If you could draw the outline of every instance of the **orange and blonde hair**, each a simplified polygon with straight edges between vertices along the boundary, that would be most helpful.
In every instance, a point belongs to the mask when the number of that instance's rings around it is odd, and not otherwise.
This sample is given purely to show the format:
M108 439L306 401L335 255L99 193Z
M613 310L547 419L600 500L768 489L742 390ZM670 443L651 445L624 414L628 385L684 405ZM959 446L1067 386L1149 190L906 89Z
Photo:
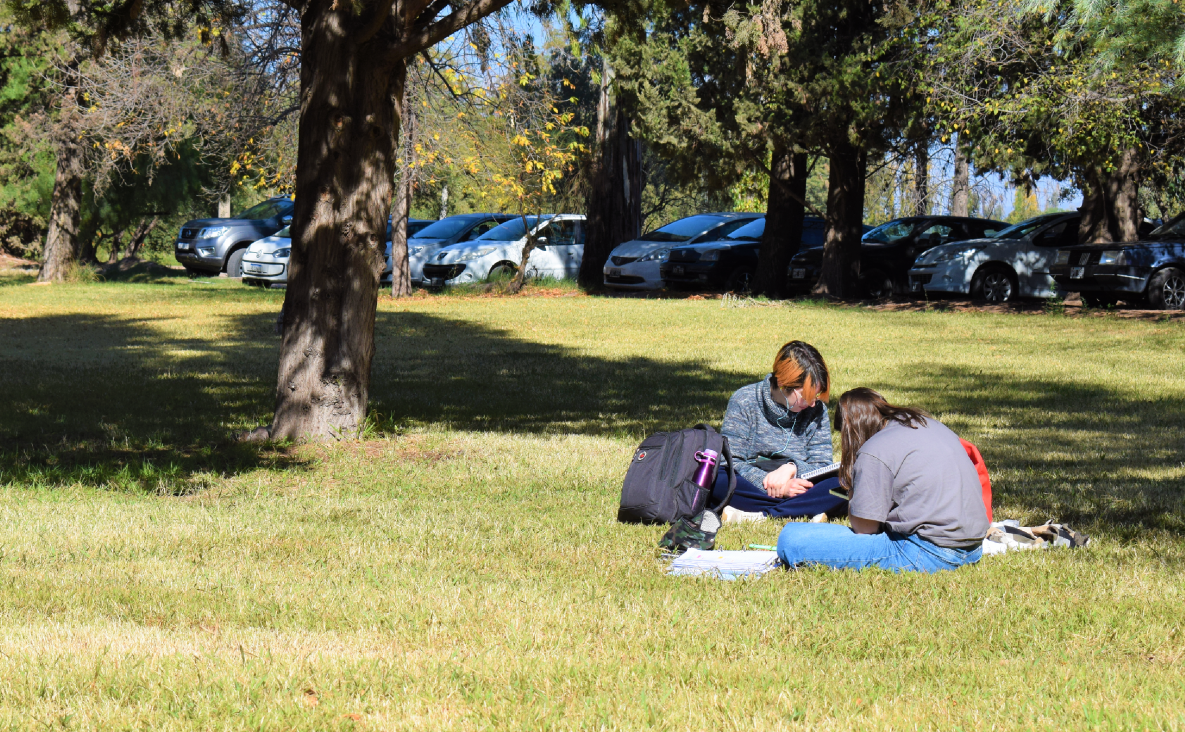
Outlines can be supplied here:
M825 362L818 350L806 342L794 340L784 344L779 350L775 358L772 370L772 386L788 392L801 388L803 400L812 404L816 398L825 402L829 399L829 373Z

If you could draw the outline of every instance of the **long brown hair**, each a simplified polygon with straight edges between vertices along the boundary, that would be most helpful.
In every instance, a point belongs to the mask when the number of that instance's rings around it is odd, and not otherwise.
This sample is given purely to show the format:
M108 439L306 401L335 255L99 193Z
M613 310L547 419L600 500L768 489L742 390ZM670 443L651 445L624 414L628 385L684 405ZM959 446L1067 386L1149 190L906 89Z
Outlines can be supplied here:
M852 491L851 473L858 452L865 442L882 429L890 420L915 429L926 424L929 414L916 408L891 405L875 390L865 387L859 387L841 394L835 417L835 429L841 432L841 448L842 454L839 478L842 485Z
M816 398L826 402L829 397L829 373L825 362L818 350L809 344L798 340L785 343L778 351L771 371L773 375L772 386L787 392L801 388L803 401L814 404Z

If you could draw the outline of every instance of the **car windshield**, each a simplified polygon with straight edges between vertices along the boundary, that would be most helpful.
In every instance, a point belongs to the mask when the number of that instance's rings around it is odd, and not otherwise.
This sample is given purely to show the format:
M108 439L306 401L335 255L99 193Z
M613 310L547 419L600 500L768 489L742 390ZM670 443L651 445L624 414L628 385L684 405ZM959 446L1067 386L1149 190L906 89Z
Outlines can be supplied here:
M1153 230L1148 236L1153 239L1166 239L1185 238L1185 214L1181 214Z
M713 227L721 221L722 217L710 215L697 215L678 220L642 236L638 240L656 242L680 242L687 241Z
M998 239L1020 239L1030 234L1036 229L1050 222L1055 217L1047 216L1040 216L1026 220L1004 229L994 234L989 235L989 238Z
M526 229L523 222L524 217L517 217L496 227L480 237L475 241L515 241L522 238L526 235ZM540 218L536 216L526 216L526 226L533 228Z
M862 240L888 244L893 243L910 235L920 222L914 221L891 221L875 228L865 234Z
M256 220L270 219L285 213L290 207L290 202L284 198L277 200L269 200L258 204L242 212L235 217L239 219Z
M416 233L412 238L417 239L448 239L460 233L474 221L470 218L457 216L444 219L430 224Z
M762 238L765 227L765 218L761 217L742 226L727 235L724 239L733 240L758 240Z
M284 238L290 238L290 226L286 226L274 234L275 237Z

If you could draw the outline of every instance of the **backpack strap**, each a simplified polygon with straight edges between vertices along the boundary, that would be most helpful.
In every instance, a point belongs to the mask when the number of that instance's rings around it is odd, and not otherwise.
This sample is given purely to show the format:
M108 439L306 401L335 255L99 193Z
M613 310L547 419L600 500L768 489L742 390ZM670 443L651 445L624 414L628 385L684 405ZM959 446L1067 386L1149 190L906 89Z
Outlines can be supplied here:
M724 499L713 508L704 507L716 513L728 505L736 489L737 482L735 466L733 457L731 453L729 442L727 437L721 434L722 445L721 454L726 461L726 468L728 476L728 490ZM696 424L696 428L705 430L708 434L718 434L714 428L704 423Z

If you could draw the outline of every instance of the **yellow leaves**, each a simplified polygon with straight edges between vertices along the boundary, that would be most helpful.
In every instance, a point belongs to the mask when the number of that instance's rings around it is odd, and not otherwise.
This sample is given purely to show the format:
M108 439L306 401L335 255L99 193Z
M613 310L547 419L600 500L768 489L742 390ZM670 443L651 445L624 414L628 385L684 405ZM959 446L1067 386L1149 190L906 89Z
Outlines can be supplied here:
M521 134L517 134L511 139L512 144L525 147L530 145L530 140Z

